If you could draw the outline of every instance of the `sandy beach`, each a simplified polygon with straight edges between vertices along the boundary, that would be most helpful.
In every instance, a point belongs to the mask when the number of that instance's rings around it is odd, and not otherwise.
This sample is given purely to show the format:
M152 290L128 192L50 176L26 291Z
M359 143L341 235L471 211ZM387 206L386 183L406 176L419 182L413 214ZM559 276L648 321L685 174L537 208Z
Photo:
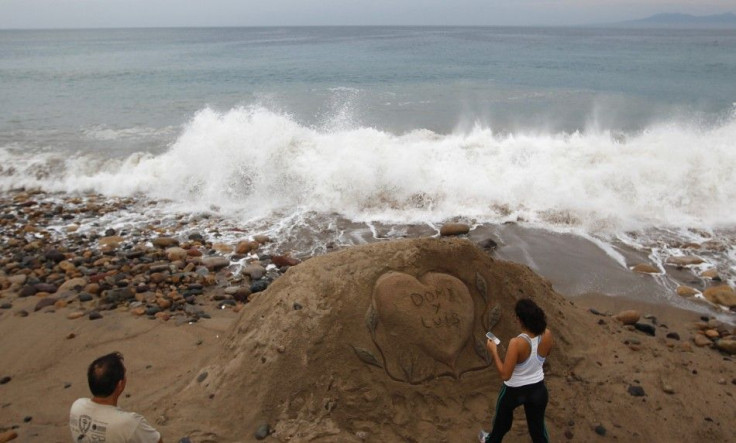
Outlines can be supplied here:
M518 296L533 297L545 310L558 341L545 372L551 400L545 418L553 441L733 441L735 410L734 324L722 320L727 311L702 304L700 311L683 309L646 295L653 287L650 275L622 271L601 277L615 289L566 295L593 272L593 252L562 250L592 268L558 262L553 276L542 278L528 266L511 263L515 243L534 240L539 233L506 227L503 245L484 249L479 245L491 235L480 231L444 238L409 238L343 248L314 257L293 257L286 251L266 251L271 240L244 232L240 241L219 243L213 234L193 235L191 225L152 224L147 228L113 232L101 224L95 232L77 232L83 218L99 218L132 202L58 196L55 204L44 194L14 192L2 196L3 230L0 305L0 441L69 441L68 408L76 398L88 396L85 368L96 357L115 350L124 353L130 381L119 406L142 414L163 433L165 441L218 442L256 441L258 431L268 430L265 441L421 441L440 442L473 441L480 427L488 429L501 380L474 345L489 326L507 343L516 332L511 309ZM396 312L382 308L386 296L414 286L468 293L457 304L450 295L440 325L449 317L467 328L457 341L428 340L412 324L420 317L407 302ZM529 441L521 408L507 441ZM640 281L633 294L618 290ZM390 288L381 278L400 275ZM415 358L409 370L404 355Z

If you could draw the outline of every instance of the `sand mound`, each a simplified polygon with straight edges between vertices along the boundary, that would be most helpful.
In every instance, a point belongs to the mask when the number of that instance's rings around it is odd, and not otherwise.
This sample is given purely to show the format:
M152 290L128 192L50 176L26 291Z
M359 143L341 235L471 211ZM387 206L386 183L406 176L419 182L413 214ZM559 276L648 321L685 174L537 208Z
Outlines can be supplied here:
M568 341L558 306L570 304L554 292L548 283L523 266L495 260L465 239L416 239L355 247L309 260L291 269L249 305L233 329L221 359L208 367L184 391L179 405L199 402L205 396L212 395L207 420L214 428L227 429L215 439L249 440L260 424L270 424L274 436L282 440L381 441L416 440L420 434L437 441L450 441L465 433L474 434L482 423L487 423L499 384L498 376L488 368L489 358L483 346L485 332L490 328L505 340L519 332L512 311L516 299L530 296L546 309L561 349L549 359L552 369L565 359Z

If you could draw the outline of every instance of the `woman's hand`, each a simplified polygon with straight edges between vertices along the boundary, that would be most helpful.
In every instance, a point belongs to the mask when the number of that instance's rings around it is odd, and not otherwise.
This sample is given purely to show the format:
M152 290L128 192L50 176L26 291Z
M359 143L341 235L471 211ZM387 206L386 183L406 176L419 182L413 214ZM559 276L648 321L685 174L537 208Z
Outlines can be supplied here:
M496 343L493 340L487 339L486 344L487 349L490 354L491 352L491 355L497 355L498 351Z

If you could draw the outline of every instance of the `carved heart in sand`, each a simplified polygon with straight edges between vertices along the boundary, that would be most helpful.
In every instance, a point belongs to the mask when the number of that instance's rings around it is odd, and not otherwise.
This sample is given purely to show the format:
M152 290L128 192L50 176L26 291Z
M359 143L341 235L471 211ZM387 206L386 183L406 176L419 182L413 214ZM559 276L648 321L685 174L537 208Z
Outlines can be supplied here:
M392 354L401 360L402 352L413 352L417 348L429 357L445 364L454 370L457 358L471 337L474 324L474 306L472 298L467 287L461 280L448 274L434 272L425 274L418 279L410 275L397 272L391 272L380 277L374 288L373 296L378 322L377 329L379 333L377 342L388 359Z

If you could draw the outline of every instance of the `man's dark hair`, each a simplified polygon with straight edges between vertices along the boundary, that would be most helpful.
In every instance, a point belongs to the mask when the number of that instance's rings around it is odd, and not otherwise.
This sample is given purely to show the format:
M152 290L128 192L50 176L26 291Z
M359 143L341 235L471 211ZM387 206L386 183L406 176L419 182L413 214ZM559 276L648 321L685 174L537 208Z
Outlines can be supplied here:
M123 355L117 351L98 358L90 364L87 375L89 387L92 394L96 397L108 397L114 392L118 382L125 377L125 368L123 364Z
M527 298L517 301L515 308L515 313L520 320L523 326L536 335L542 334L546 329L546 316L544 312L535 302Z

